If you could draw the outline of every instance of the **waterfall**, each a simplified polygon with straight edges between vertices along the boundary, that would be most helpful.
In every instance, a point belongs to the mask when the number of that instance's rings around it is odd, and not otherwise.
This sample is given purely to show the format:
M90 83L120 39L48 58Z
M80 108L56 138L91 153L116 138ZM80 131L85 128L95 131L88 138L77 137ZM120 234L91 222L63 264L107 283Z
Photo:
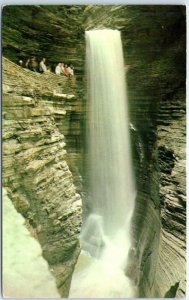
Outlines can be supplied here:
M129 250L131 246L130 229L130 223L134 208L135 193L135 187L132 170L127 99L124 64L120 32L116 30L102 29L104 30L94 30L86 32L86 39L87 47L86 51L87 67L88 91L88 158L89 182L90 212L83 226L81 234L81 243L84 250L78 263L80 267L76 268L73 278L71 292L71 297L90 297L90 292L92 297L130 297L134 296L132 284L124 274Z

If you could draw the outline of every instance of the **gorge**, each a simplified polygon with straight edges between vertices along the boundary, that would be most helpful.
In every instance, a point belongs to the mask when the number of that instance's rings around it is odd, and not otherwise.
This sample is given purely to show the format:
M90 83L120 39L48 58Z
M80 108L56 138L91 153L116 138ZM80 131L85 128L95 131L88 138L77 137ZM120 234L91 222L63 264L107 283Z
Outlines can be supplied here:
M135 199L135 207L131 223L130 242L132 246L125 249L123 256L129 258L124 270L124 278L117 272L122 290L115 284L115 293L111 297L125 297L124 291L130 280L137 289L137 297L184 297L186 289L186 255L185 251L186 207L185 153L185 136L186 132L185 97L185 6L95 6L64 6L5 6L3 12L3 135L3 185L18 212L25 218L28 229L41 245L43 254L56 280L56 284L61 297L68 297L72 276L77 260L79 264L92 263L90 256L85 257L84 262L79 258L80 248L79 236L81 231L81 244L85 250L86 242L82 235L88 221L87 216L93 216L91 221L97 222L101 232L101 219L93 214L102 215L104 209L107 218L114 212L105 231L115 228L118 213L121 229L126 220L128 203L123 199L120 206L114 200L118 193ZM115 132L125 118L124 111L126 96L122 91L121 85L125 86L124 74L120 67L121 51L111 36L111 48L103 37L103 47L98 46L99 56L95 58L96 64L91 75L91 85L93 81L100 86L107 83L103 92L94 87L96 95L96 101L100 101L101 92L105 95L105 103L100 102L99 112L103 112L103 122L111 121L109 126L104 123L102 127L109 142L103 138L96 144L98 132L90 132L91 139L95 137L92 148L91 159L96 170L102 168L99 173L93 169L90 161L86 164L88 149L85 133L88 120L86 114L91 111L87 107L89 97L85 96L86 87L85 66L85 31L89 40L89 33L101 32L105 27L121 33L125 66L127 72L129 127L132 154L133 174L128 176L129 158L124 155L120 162L114 150L112 135L116 135L116 148L125 154L131 152L123 140L127 140L128 130ZM51 65L61 60L70 61L75 65L75 78L59 77L53 73L41 74L32 72L15 64L19 59L32 55L45 56ZM113 64L113 54L111 50L114 46L119 53L115 54L118 73L103 68L107 59L109 65ZM112 189L104 190L104 178L96 175L106 176L113 173L114 177L109 185ZM101 205L107 192L107 199L112 198L111 211ZM97 257L103 248L102 241L94 241L100 246L92 249ZM135 180L137 195L133 197L132 176ZM108 281L103 280L100 285L109 292ZM120 98L113 93L117 81ZM109 273L114 261L106 263L106 267ZM115 113L121 109L121 116L117 123ZM106 155L99 151L100 147L107 147ZM119 238L113 242L113 246L119 246ZM87 191L92 182L92 195ZM78 281L74 272L73 283ZM93 61L90 56L88 62L89 66ZM130 190L125 192L125 186L129 186ZM80 230L83 216L83 231ZM96 281L91 277L91 286ZM102 56L107 46L109 50ZM93 178L90 183L90 171ZM111 86L108 77L113 81ZM118 250L117 257L121 256ZM124 144L119 144L120 139Z

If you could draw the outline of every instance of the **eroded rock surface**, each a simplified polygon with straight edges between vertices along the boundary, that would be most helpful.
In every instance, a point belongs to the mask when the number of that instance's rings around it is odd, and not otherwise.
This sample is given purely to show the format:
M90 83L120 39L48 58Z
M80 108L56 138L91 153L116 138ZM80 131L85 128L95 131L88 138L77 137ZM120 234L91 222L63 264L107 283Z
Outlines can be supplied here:
M159 253L155 281L154 285L160 297L176 297L180 298L185 296L186 286L186 172L185 168L186 164L186 135L185 94L175 96L172 101L165 100L161 102L158 124L158 139L157 143L159 156L158 154L160 173L160 189L161 211L161 219L162 225L160 238Z
M185 188L186 184L185 173L185 47L186 40L185 31L185 6L98 6L94 5L86 8L84 12L86 17L86 26L88 30L95 28L101 29L105 27L117 29L121 31L127 73L127 77L131 127L131 135L134 167L138 192L132 226L133 232L133 243L127 273L132 277L139 289L139 297L184 297L186 288L185 283L186 276L185 272L186 264L185 239L186 217Z
M48 104L48 99L56 101L56 96L53 95L53 88L61 94L61 88L64 84L62 79L53 74L49 75L50 79L45 75L35 74L16 65L4 59L3 64L3 180L3 184L7 191L16 208L26 219L29 227L42 246L43 255L55 275L57 286L62 297L66 297L68 294L71 277L80 249L78 238L81 224L81 199L73 183L72 175L65 159L66 153L64 135L60 133L59 129L56 125L54 116L58 115L64 118L65 113L65 105L59 109ZM62 99L64 104L67 100Z
M77 74L83 71L83 65L85 52L83 50L85 49L84 42L84 34L83 11L86 6L78 5L5 5L3 8L3 15L2 19L3 25L3 45L5 56L17 63L19 58L26 61L27 57L33 55L41 58L45 56L47 59L47 64L51 65L53 72L57 62L63 62L67 64L73 63Z

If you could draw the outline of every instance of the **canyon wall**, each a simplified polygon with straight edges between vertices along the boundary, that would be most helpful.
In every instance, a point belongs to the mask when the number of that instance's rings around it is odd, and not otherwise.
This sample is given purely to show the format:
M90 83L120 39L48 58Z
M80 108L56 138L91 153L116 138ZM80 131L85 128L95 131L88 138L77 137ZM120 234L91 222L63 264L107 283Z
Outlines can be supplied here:
M26 219L26 224L31 232L39 241L41 245L43 256L47 261L52 272L55 277L59 292L62 297L67 297L68 295L72 272L80 251L78 236L81 224L81 199L73 183L73 179L67 163L65 159L66 155L64 135L59 132L57 120L65 118L66 108L69 109L73 102L77 104L76 97L70 94L62 94L65 85L69 86L69 82L54 74L44 74L34 73L18 66L4 58L3 61L3 111L2 115L3 129L3 185L7 191L9 197L13 202L15 207ZM61 102L61 105L56 105Z
M160 175L159 182L160 191L161 221L162 225L159 248L159 254L157 263L154 287L155 296L158 290L159 297L185 297L186 285L186 169L186 109L185 94L181 89L170 99L161 99L158 117L157 134L158 159Z
M43 225L45 232L50 231L49 245L42 234L41 243L56 252L50 242L54 245L53 235L65 241L61 233L56 233L60 228L59 224L55 229L49 230L55 217L54 211L59 215L58 208L62 195L68 187L61 186L61 176L71 176L67 168L66 160L74 174L76 189L80 192L84 191L81 180L83 161L85 154L83 133L82 129L85 110L83 94L84 78L83 79L85 50L84 30L107 27L121 31L127 76L133 161L138 192L132 226L133 242L127 272L139 287L139 297L181 297L185 295L185 268L186 264L185 249L186 206L185 175L185 93L186 65L185 54L186 44L185 25L186 15L184 6L131 6L90 6L36 6L31 9L21 6L16 8L18 14L14 14L10 7L4 9L3 47L4 55L14 61L30 55L46 56L51 64L65 59L75 63L77 82L60 79L60 82L55 75L32 74L4 60L4 108L5 118L3 122L5 138L4 163L5 176L4 181L18 210L20 208L35 229L42 220L48 225ZM63 291L61 295L66 295L69 287L70 277L78 252L77 234L80 225L76 225L77 232L73 233L73 241L68 234L65 238L71 250L71 261L66 248L61 257L51 263L47 248L43 246L45 255L51 264L61 266L57 271ZM38 190L36 182L38 175L50 180L55 179L51 190L51 183ZM41 209L47 203L49 207L52 199L56 204L50 213L54 216L51 220ZM56 93L61 93L75 94L76 98L62 100ZM61 201L62 214L69 210L71 201ZM62 218L60 221L65 231L70 228L72 221ZM74 214L74 222L80 223L80 205ZM30 160L26 157L30 154L27 143L31 143L35 150ZM63 157L65 165L59 170L59 157ZM47 176L43 169L43 162L51 174ZM68 277L67 281L61 273L63 266ZM42 157L35 148L42 146ZM68 154L63 148L66 139ZM24 121L20 126L19 119L23 118L24 111ZM79 197L73 192L71 199ZM49 185L50 195L45 195ZM17 106L17 110L12 106L12 102ZM39 169L35 170L35 160ZM27 153L19 155L21 150ZM87 204L83 196L83 205ZM28 170L28 162L32 163ZM28 131L32 132L29 138ZM56 149L50 149L54 145ZM28 83L27 78L31 78Z
M57 63L62 62L67 63L65 64L73 63L76 71L78 74L83 71L84 51L84 36L83 11L86 6L78 5L73 6L67 5L8 5L3 8L2 22L3 26L2 34L3 36L3 54L16 64L20 58L25 61L31 56L35 56L40 59L45 56L46 60L46 63L52 67L53 71Z
M186 289L186 231L186 200L185 143L186 110L185 105L186 100L185 90L186 70L185 51L186 47L185 24L185 6L150 6L88 6L85 11L85 20L87 29L100 28L106 28L117 29L121 31L126 68L130 114L133 161L138 192L132 226L133 236L133 247L130 252L130 258L127 272L139 287L139 297L183 297Z

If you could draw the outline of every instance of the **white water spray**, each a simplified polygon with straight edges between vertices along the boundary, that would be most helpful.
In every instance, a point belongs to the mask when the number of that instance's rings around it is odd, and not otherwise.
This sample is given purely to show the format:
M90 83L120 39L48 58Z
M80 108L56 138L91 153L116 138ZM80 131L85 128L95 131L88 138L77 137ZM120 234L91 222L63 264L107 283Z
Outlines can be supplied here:
M88 120L89 118L89 133L88 137L89 145L89 191L92 202L91 212L83 226L81 236L81 243L84 250L80 256L73 278L69 297L134 297L135 293L131 281L125 276L124 272L127 262L128 253L131 245L130 232L130 223L134 208L135 190L131 161L128 114L124 64L120 32L116 30L111 30L105 29L103 30L86 31L87 51L87 67L88 77L89 99Z

